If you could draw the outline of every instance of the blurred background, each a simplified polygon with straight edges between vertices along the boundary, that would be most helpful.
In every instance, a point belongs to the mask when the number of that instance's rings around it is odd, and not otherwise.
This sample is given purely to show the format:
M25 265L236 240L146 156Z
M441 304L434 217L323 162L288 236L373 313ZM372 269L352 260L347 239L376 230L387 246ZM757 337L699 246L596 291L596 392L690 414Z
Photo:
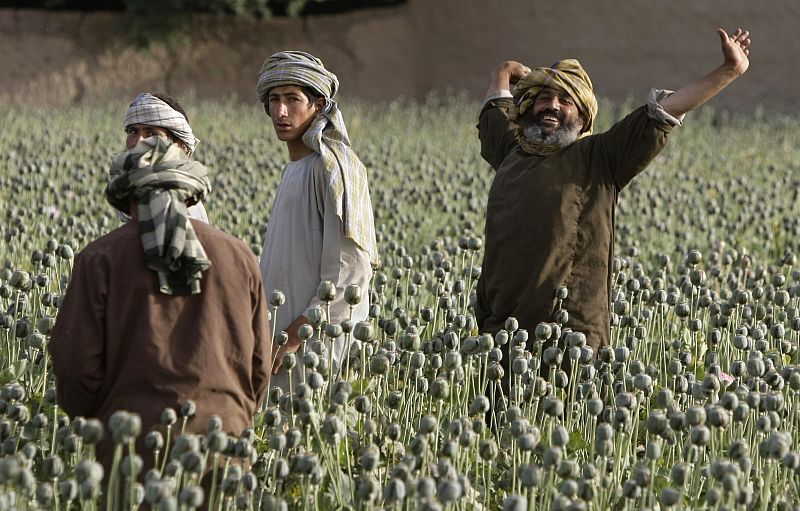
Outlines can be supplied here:
M401 97L422 99L432 91L463 91L474 101L482 99L491 69L504 60L513 58L531 66L546 65L563 58L578 58L589 72L598 94L613 101L643 101L650 87L675 89L721 62L720 44L714 29L744 26L753 33L752 62L747 78L740 80L714 100L713 107L741 111L797 112L800 44L796 31L800 23L800 4L795 0L773 0L767 3L742 0L666 1L637 0L615 1L577 0L566 2L523 0L205 0L97 0L1 1L0 6L0 103L32 103L55 106L131 98L141 90L165 90L180 98L231 99L254 103L256 76L265 57L282 49L301 49L317 55L340 79L343 95L371 101L386 101Z

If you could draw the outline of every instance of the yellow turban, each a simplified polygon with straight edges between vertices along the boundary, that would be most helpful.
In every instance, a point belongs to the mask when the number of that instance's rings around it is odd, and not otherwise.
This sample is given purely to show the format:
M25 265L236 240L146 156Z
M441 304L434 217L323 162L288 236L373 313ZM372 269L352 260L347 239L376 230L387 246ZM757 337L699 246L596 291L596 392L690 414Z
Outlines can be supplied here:
M551 68L541 67L535 68L527 75L518 81L512 92L514 101L514 105L509 112L510 119L518 125L517 119L524 115L527 110L532 107L536 97L542 89L549 88L565 92L573 98L580 113L586 120L581 137L591 134L598 107L590 78L579 62L575 59L566 59L556 62Z

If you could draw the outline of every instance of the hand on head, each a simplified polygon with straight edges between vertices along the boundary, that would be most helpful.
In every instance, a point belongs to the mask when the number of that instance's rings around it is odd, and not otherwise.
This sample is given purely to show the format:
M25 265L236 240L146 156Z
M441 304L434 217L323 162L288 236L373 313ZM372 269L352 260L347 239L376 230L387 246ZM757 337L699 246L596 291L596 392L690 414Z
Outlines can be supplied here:
M505 61L500 67L504 72L508 73L509 83L513 86L521 79L531 72L531 68L517 61Z

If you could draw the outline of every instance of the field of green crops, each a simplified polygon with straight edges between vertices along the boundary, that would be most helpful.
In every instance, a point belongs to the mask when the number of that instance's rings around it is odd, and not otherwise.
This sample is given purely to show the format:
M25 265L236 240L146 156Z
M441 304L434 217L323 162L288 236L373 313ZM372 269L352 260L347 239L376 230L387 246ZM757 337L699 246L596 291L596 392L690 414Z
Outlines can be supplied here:
M305 382L296 384L292 395L273 390L250 431L233 438L215 421L204 436L181 435L193 404L163 415L171 435L142 431L136 418L121 412L109 429L90 419L68 419L54 404L54 388L46 348L74 256L89 241L120 225L102 195L111 154L122 149L124 103L41 111L0 105L0 370L0 509L94 509L115 504L126 510L146 501L154 510L195 509L208 500L212 509L402 509L406 510L529 509L800 509L800 349L800 175L800 118L762 113L732 115L707 109L689 115L658 159L622 193L618 207L611 346L593 355L583 336L556 323L543 323L526 333L511 318L498 336L478 335L469 304L482 258L482 228L491 171L478 154L476 119L479 104L460 96L435 95L424 101L369 105L344 100L342 106L355 150L367 165L383 266L372 281L370 319L356 324L326 325L323 317L294 361L307 367ZM246 241L258 255L286 153L259 107L186 100L194 131L202 141L195 156L209 167L214 188L206 204L212 223ZM347 372L331 377L320 359L330 336L342 334L352 343ZM124 455L114 474L104 474L93 453L101 434L113 436ZM140 460L127 449L140 434L161 460L162 469L141 474ZM500 380L509 380L516 398L486 424L487 396L500 390ZM558 370L548 382L538 377L540 360L570 360L573 378ZM632 107L602 104L598 132ZM208 494L203 494L199 478L212 466L219 476ZM499 366L500 345L513 346L510 375Z

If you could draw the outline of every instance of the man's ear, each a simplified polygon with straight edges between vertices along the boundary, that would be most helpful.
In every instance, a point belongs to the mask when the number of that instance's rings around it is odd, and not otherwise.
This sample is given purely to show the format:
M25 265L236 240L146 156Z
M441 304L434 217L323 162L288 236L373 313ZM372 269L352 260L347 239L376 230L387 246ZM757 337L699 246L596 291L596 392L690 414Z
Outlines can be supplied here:
M326 105L326 99L321 97L322 98L318 98L315 102L315 105L317 113L323 111Z

